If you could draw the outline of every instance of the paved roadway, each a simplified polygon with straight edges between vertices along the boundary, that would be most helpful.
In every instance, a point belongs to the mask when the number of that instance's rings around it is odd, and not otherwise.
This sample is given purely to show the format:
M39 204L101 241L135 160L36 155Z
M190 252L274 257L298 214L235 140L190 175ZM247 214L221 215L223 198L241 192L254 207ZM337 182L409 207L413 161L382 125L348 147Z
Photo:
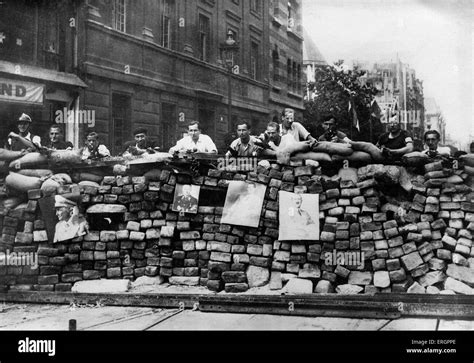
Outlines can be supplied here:
M474 330L474 320L451 320L431 318L401 318L393 320L383 319L366 319L288 316L264 314L213 313L188 310L150 308L136 307L51 305L2 303L0 307L0 330L23 331L37 330L41 331L50 330L68 330L70 319L75 319L77 323L77 330L131 330L135 331L150 330L261 330L365 330L369 331L386 330L425 330L429 331L444 330Z

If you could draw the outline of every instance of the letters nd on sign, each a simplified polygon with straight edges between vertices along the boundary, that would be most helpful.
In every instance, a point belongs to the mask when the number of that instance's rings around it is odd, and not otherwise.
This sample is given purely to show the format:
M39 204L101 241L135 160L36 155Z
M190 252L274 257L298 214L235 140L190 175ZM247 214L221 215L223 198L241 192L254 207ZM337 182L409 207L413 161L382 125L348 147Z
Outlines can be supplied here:
M26 103L32 103L43 104L44 85L32 83L19 80L11 80L3 78L0 78L0 101L4 101Z

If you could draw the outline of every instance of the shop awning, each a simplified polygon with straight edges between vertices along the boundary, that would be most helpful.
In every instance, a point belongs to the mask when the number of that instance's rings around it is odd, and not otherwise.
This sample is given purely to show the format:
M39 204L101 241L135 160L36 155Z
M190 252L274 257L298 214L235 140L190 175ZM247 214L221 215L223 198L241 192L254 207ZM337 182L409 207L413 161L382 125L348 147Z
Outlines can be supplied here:
M0 61L0 75L6 76L9 75L16 78L20 77L20 78L24 77L38 80L58 83L71 86L86 88L87 86L78 76L74 74L56 71L38 67L4 61Z

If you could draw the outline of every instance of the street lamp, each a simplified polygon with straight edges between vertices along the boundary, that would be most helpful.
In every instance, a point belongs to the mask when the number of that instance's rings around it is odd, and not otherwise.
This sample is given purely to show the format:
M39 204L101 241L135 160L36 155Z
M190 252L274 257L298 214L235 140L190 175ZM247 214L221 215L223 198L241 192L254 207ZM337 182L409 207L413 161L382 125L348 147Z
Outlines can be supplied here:
M229 29L227 33L227 37L225 42L221 44L222 57L226 65L228 73L228 125L232 124L231 123L232 101L232 87L231 89L232 74L239 74L239 70L238 66L234 66L234 59L238 51L239 47L237 43L234 38L234 33Z

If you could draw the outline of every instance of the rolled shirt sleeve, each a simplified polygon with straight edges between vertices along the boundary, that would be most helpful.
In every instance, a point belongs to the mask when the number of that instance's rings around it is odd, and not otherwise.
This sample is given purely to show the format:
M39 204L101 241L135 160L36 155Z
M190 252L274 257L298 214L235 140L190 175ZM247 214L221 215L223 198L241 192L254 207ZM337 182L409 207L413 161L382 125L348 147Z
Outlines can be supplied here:
M101 143L98 147L98 151L99 155L103 157L110 156L110 152L106 146L102 144Z

